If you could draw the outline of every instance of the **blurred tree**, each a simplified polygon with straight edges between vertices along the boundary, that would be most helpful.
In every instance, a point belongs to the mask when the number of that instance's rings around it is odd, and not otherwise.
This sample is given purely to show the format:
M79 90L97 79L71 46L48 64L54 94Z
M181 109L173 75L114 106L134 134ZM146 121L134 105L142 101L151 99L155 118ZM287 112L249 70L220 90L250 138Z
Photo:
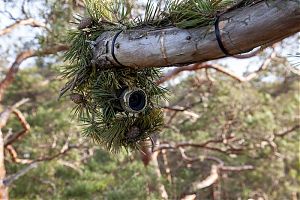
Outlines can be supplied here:
M299 76L288 70L288 61L277 53L282 49L287 49L287 45L283 46L274 46L257 55L263 61L257 70L244 76L237 75L224 66L213 63L199 63L170 70L156 83L165 85L176 77L180 84L169 84L170 94L168 103L161 102L164 109L166 123L163 131L155 137L154 153L146 144L140 155L136 152L122 152L117 156L110 154L94 143L85 140L80 133L81 128L72 118L71 111L73 106L64 99L57 101L58 90L64 84L56 78L62 61L60 52L69 49L64 37L73 12L83 13L84 4L80 1L43 1L33 2L25 1L4 1L5 6L1 12L1 17L8 19L14 23L1 29L0 34L2 38L12 34L26 25L33 34L33 38L27 48L24 41L17 42L14 35L11 40L16 43L12 51L2 55L0 64L5 65L11 61L7 55L15 54L16 58L9 67L1 70L0 96L1 100L0 129L0 157L1 199L8 199L8 187L12 199L225 199L300 199L299 159L296 152L299 151L299 115L300 93ZM29 63L30 67L17 71L24 60L37 56L36 62ZM19 12L15 18L9 10L15 7ZM179 76L185 71L190 71L189 76ZM299 44L299 34L292 40ZM36 27L44 31L35 34Z

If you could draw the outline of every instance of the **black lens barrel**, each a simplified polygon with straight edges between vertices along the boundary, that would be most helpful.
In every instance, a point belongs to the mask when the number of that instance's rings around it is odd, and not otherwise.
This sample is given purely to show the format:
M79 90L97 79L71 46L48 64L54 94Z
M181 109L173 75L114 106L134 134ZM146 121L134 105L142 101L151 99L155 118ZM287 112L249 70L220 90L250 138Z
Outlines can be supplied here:
M121 105L124 110L125 111L133 113L139 113L145 110L145 109L147 105L147 96L145 92L142 89L138 88L126 88L122 93L120 97L120 101Z

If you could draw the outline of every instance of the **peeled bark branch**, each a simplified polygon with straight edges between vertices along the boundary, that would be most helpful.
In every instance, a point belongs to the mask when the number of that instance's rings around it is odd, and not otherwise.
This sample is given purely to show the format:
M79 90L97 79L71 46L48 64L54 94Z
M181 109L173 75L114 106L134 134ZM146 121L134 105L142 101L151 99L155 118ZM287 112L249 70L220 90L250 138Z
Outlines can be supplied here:
M113 65L117 66L121 64L128 67L138 68L151 67L159 67L181 65L189 63L202 62L225 57L224 53L220 49L216 40L213 26L204 27L189 29L170 28L158 29L125 30L118 35L119 32L112 31L103 33L97 40L95 44L93 62L100 66L107 65ZM256 47L272 44L300 31L300 7L298 1L288 1L276 0L267 3L263 1L254 5L234 10L221 16L219 25L222 37L223 44L230 54L237 54L249 51ZM115 40L114 45L112 45L114 38ZM113 49L115 58L113 58Z

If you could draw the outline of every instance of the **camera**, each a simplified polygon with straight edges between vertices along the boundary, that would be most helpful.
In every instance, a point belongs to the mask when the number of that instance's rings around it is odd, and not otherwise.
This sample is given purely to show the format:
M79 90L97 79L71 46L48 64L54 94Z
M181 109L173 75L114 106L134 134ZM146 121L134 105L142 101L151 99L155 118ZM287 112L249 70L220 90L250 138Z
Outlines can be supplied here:
M147 96L145 92L141 89L139 88L124 88L120 96L120 103L123 110L132 113L139 113L144 111L147 105Z

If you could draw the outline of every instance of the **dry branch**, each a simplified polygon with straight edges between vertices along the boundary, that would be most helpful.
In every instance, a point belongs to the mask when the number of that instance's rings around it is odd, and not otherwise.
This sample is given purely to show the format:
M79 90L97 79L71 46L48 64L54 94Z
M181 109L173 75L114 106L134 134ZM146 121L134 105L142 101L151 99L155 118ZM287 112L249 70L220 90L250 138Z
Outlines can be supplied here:
M29 99L25 98L21 100L16 103L12 106L7 108L2 112L0 114L0 129L1 129L6 125L9 118L12 112L17 108L28 101L29 101Z
M233 166L232 166L213 165L212 164L210 175L205 179L201 181L194 182L191 187L193 191L196 191L213 185L219 178L220 171L221 172L236 172L248 170L252 170L255 168L251 165Z
M279 133L275 133L274 136L277 137L281 137L281 138L292 132L297 130L300 129L300 125L298 125L300 124L296 125L291 128Z
M20 53L18 55L13 63L10 67L5 77L0 83L0 101L2 100L3 94L6 88L11 84L15 77L19 69L20 64L27 59L32 57L39 56L44 56L57 53L61 51L64 51L68 49L68 46L66 45L61 44L52 47L48 47L42 50L27 50Z
M189 189L189 195L193 193L195 193L199 190L209 187L210 187L217 183L218 181L221 177L221 173L228 172L238 172L248 170L252 170L255 168L251 165L233 166L214 165L212 165L211 168L210 174L205 179L200 181L200 180L193 182L190 188Z
M6 35L7 34L11 32L18 27L24 25L29 25L33 27L40 27L47 28L46 24L43 23L36 20L32 18L27 19L19 20L12 24L8 26L1 30L0 31L0 36Z
M164 185L163 184L160 180L162 175L161 174L161 173L158 161L158 156L159 152L155 152L153 153L152 154L152 161L151 163L155 170L156 175L158 180L159 180L157 186L158 184L158 188L162 199L167 200L168 198L168 194L166 190Z
M7 177L3 180L3 184L7 187L11 185L13 182L19 178L24 175L32 169L37 167L38 165L38 163L32 163L30 164L22 169L23 170L18 171L18 172Z
M240 82L242 82L246 81L246 78L240 76L222 66L217 64L202 63L200 64L194 64L176 68L175 69L168 72L162 77L157 81L157 84L161 84L175 77L182 72L187 71L194 71L204 69L213 69L230 77Z
M173 144L168 142L164 142L160 144L156 147L155 146L154 151L160 151L164 149L178 149L188 147L197 148L201 148L213 151L215 151L226 154L231 153L237 153L243 151L243 149L238 149L228 146L227 145L226 149L214 147L213 147L209 144L223 144L224 140L224 138L219 138L221 139L214 139L208 140L202 143L183 142ZM233 139L233 137L229 136L229 137L225 139L228 140Z
M24 116L19 110L15 109L14 108L13 112L16 116L20 123L23 128L24 129L18 132L18 133L11 135L5 140L4 144L5 148L6 146L11 144L27 133L28 133L29 129L30 129L30 125L29 124L26 120Z
M29 100L27 99L22 99L22 100L16 103L12 106L7 108L2 112L0 114L0 199L8 199L8 189L4 183L4 178L5 180L6 173L4 161L4 141L3 137L2 128L6 125L9 118L12 112L19 106L23 104Z
M105 63L110 62L117 66L119 65L116 60L124 66L136 68L172 66L198 62L202 62L219 58L226 57L220 49L217 43L213 27L205 27L189 29L169 28L157 30L150 29L132 30L127 30L120 33L116 39L114 47L112 47L112 41L117 32L112 31L103 33L97 40L94 52L93 62L98 63ZM272 44L300 31L300 11L299 2L293 1L288 1L277 0L267 3L263 1L254 5L234 10L221 16L220 27L224 45L230 54L237 54L246 52L254 48L259 46ZM112 48L114 48L115 60L112 54Z
M240 82L246 82L250 81L258 76L260 72L265 70L271 62L277 55L274 49L274 47L272 53L268 56L257 70L251 73L246 76L240 76L235 73L232 71L218 64L203 63L199 63L176 68L168 72L163 76L155 83L160 84L161 84L175 77L181 73L185 71L195 71L203 69L207 70L209 69L213 69L230 77L231 78Z
M23 164L28 164L33 163L33 160L21 158L19 158L17 153L13 146L11 145L7 145L5 148L10 155L13 162Z

